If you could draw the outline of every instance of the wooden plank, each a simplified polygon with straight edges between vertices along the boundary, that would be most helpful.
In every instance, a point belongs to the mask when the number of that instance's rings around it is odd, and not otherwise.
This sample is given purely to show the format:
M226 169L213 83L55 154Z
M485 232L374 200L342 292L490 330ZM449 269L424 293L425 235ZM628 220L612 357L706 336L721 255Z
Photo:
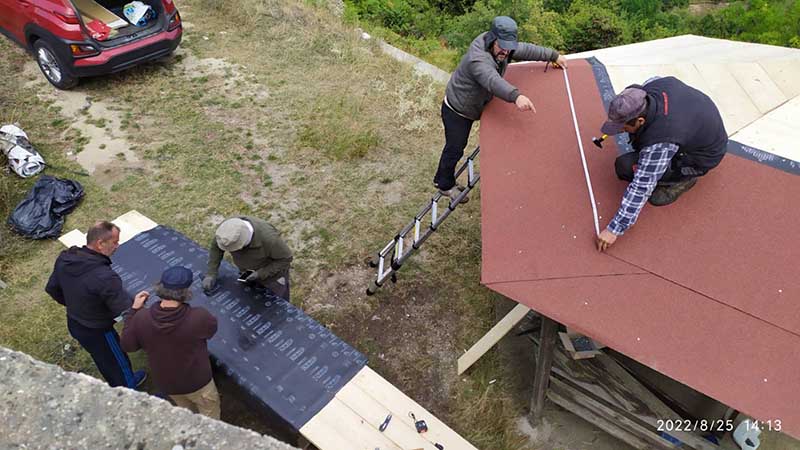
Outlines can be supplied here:
M340 400L334 397L322 410L313 417L300 429L300 433L321 450L373 450L377 448L384 450L406 450L396 445L375 427L368 423Z
M788 100L777 85L771 79L762 66L754 62L748 63L737 63L728 65L729 70L742 88L750 98L761 114L765 114Z
M554 386L558 385L562 392L567 391L583 406L592 410L619 424L629 431L634 432L641 437L662 448L673 448L675 447L659 436L657 430L657 419L649 417L640 417L627 411L616 408L603 399L598 398L561 376L556 375L551 378L551 382ZM697 435L691 433L675 431L671 431L667 433L680 440L686 445L699 450L718 450L719 447Z
M434 443L428 440L434 435L417 433L414 422L408 415L408 411L396 410L392 411L389 407L378 402L354 383L348 383L336 394L336 398L356 413L363 421L377 430L384 421L388 414L392 414L392 419L383 434L402 449L415 449L436 450Z
M467 352L458 359L458 375L462 374L487 352L503 337L515 326L521 321L531 309L521 303L518 304L504 317L470 348Z
M136 210L132 210L116 218L116 220L124 222L130 225L141 232L149 230L158 226L158 224L154 221L145 216Z
M727 64L707 64L697 64L698 69L708 85L709 91L703 92L713 99L721 114L727 131L730 135L757 119L762 115L745 91L731 73Z
M120 245L140 233L149 230L158 226L158 224L135 210L132 210L111 221L120 228ZM58 240L67 247L76 246L80 247L86 244L86 234L76 229L62 235Z
M549 399L554 403L589 422L611 435L638 450L652 450L652 445L635 434L619 426L619 423L608 419L600 414L584 406L575 400L568 393L563 392L558 384L553 384L547 394Z
M149 230L158 226L158 224L135 210L132 210L111 221L120 228L120 245L140 233Z
M630 434L635 435L638 439L648 443L648 448L655 448L667 450L677 447L653 432L627 417L619 411L608 407L590 395L588 395L583 391L572 386L558 376L554 376L551 381L552 387L554 391L564 396L573 403L592 412L592 414L599 416L606 422L613 424ZM614 433L612 428L602 428L616 437L618 433Z
M63 235L58 239L64 246L68 247L76 246L81 247L86 244L86 234L76 229L75 229Z
M590 361L573 361L560 349L556 349L552 371L567 379L596 396L620 408L638 415L667 419L677 419L681 417L667 406L651 392L644 387L612 358L605 354L599 355Z
M796 52L798 53L792 57L779 58L764 60L763 59L759 62L765 72L769 74L770 78L787 98L793 98L800 94L800 85L797 81L800 77L800 52Z
M543 315L541 316L542 322L540 340L536 362L535 373L529 420L532 425L536 426L541 419L546 397L546 393L550 378L550 374L556 346L558 325L554 320Z
M113 29L121 28L129 25L127 21L126 21L92 0L73 0L80 13L92 19L96 19L104 23Z
M386 380L366 365L348 384L354 383L376 401L394 413L393 421L399 419L404 421L409 420L408 413L413 411L418 419L425 420L430 430L424 436L428 441L441 443L445 449L466 450L478 450L474 446L425 409Z
M800 95L782 105L731 136L731 138L745 144L771 153L777 156L800 162L800 147L796 144L800 138L800 128L796 126L797 119L800 115Z

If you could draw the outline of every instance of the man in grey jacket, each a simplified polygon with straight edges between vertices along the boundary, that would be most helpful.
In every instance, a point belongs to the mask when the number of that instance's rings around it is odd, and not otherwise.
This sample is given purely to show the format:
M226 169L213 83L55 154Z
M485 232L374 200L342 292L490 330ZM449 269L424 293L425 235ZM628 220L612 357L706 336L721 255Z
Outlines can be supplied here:
M434 180L434 184L442 194L452 199L458 196L464 188L456 185L455 174L455 167L463 155L473 122L479 120L483 109L494 96L498 97L509 103L514 103L520 111L536 111L532 101L502 77L505 72L510 60L529 61L550 61L565 69L567 60L555 50L527 43L519 43L517 37L517 26L514 20L506 16L499 16L493 19L491 29L475 38L448 82L441 112L446 141Z

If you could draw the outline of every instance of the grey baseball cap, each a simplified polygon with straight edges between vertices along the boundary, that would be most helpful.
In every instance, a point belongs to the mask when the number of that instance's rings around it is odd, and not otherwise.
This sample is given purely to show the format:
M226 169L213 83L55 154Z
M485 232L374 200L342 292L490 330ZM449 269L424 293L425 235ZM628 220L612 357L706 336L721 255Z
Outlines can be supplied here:
M603 125L601 130L604 134L613 135L623 132L623 127L625 123L639 116L645 110L646 104L646 92L639 88L630 87L625 89L619 94L611 100L608 111L608 119Z
M511 18L507 16L496 16L492 22L491 31L497 39L497 41L500 47L505 50L516 50L518 42L517 26L516 22Z
M252 238L252 233L246 223L241 218L231 218L226 220L220 225L216 231L215 236L216 241L219 248L224 251L232 252L240 250L248 244Z

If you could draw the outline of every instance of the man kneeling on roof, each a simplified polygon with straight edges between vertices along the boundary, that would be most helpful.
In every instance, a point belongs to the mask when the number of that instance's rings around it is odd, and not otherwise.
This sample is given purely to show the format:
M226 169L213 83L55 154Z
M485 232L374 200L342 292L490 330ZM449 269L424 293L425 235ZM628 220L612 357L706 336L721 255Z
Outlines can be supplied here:
M728 138L719 110L708 96L673 77L653 77L641 85L633 85L625 89L610 102L608 118L602 128L603 133L611 135L627 132L634 151L620 156L615 161L616 174L622 180L630 182L626 190L619 209L605 230L601 232L596 242L598 250L602 252L612 245L623 233L635 223L646 201L655 206L664 206L672 203L696 184L698 178L706 174L720 163L726 152Z
M211 291L216 283L219 267L225 251L230 252L234 263L242 272L239 279L245 283L258 284L270 290L273 294L290 301L290 286L289 269L293 258L292 253L276 228L265 221L257 218L241 216L227 219L219 226L209 247L208 271L202 282L202 286L205 291Z
M177 405L216 419L220 419L220 401L218 392L213 380L207 344L217 331L217 319L203 307L193 307L187 304L191 297L192 271L186 267L175 266L167 269L163 272L155 293L162 301L142 311L149 294L137 296L131 308L132 313L126 320L121 340L122 350L133 352L143 349L147 355L150 368L157 387L164 393L170 396Z

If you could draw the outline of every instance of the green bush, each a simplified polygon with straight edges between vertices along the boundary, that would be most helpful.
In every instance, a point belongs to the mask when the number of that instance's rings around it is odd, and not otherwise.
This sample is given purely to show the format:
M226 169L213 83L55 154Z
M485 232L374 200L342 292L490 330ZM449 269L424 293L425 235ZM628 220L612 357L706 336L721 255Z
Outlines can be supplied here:
M653 17L661 11L662 4L662 0L620 0L620 6L622 10L632 17L642 17L644 18Z
M800 48L800 0L749 0L735 2L723 8L698 16L687 11L689 0L480 0L468 0L346 0L346 17L355 17L386 30L386 40L445 69L452 69L477 35L488 30L494 16L505 15L513 17L520 26L520 40L550 47L570 53L691 33L711 37L740 40Z
M567 48L564 34L560 25L560 20L561 16L557 13L552 11L543 11L538 17L523 24L521 24L519 32L521 40L563 51Z
M791 46L796 43L800 34L800 0L794 0L770 2L763 0L752 0L745 2L738 2L704 16L694 23L694 33L714 37L747 41L774 45Z
M573 3L565 16L562 16L562 26L565 32L565 43L570 52L579 52L625 44L627 31L625 23L620 16L607 8L586 0L578 0Z

